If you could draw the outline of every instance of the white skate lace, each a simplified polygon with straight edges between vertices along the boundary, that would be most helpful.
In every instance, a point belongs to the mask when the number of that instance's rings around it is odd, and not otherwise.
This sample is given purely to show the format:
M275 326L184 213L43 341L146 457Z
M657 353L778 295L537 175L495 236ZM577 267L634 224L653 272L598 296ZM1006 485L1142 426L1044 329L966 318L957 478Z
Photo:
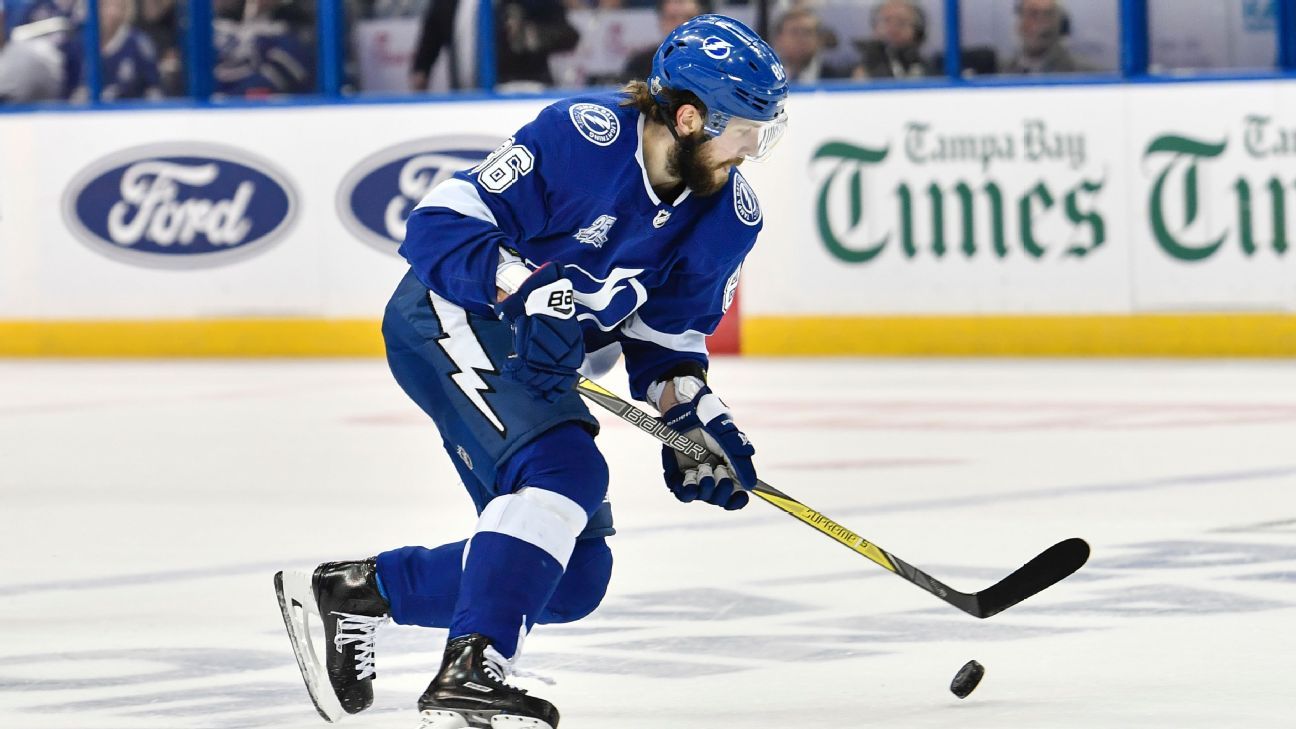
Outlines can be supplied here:
M337 627L333 642L336 649L341 653L347 645L355 644L357 680L364 680L375 675L374 660L374 636L378 627L389 620L389 616L366 616L335 612L331 614L338 617Z
M534 679L551 686L556 685L556 681L548 676L516 667L514 661L505 658L492 647L488 646L483 653L485 663L483 670L492 678L500 683L508 685L506 680L511 676Z

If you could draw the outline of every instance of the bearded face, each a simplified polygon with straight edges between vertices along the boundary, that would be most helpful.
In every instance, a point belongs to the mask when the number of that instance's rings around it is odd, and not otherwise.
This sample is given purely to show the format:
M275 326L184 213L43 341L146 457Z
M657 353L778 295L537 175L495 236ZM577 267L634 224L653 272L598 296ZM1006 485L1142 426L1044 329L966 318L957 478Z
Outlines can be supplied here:
M715 150L710 138L701 131L689 135L679 137L667 159L667 171L673 176L677 177L697 195L708 196L717 193L726 186L731 168L740 164L742 160L738 158L716 159Z

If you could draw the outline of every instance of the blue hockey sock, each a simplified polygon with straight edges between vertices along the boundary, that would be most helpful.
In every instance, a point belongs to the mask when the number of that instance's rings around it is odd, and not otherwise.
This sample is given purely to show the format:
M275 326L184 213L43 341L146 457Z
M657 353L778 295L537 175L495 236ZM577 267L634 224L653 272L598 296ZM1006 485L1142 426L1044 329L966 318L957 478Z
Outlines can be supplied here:
M431 549L414 545L382 553L377 556L377 573L380 586L389 602L393 621L399 624L444 628L449 626L459 592L465 540Z
M589 515L584 508L566 496L540 488L526 488L492 500L482 512L468 550L455 611L450 628L450 638L473 633L485 634L503 656L512 657L517 653L519 639L539 617L561 579L575 546L575 538L584 527Z
M512 536L491 532L480 532L473 538L460 588L460 595L449 631L451 638L476 632L489 637L494 647L506 658L517 654L521 635L534 624L563 575L563 566L545 550Z
M449 628L459 595L465 540L433 549L415 546L385 552L377 556L377 579L380 591L390 605L392 618L397 624L439 628ZM579 540L556 589L534 623L565 623L580 619L594 610L600 603L607 589L612 563L612 555L603 537Z
M579 548L574 537L585 529L590 514L600 510L607 487L608 469L590 434L577 424L567 423L548 431L520 449L500 471L504 494L485 504L464 566L465 541L434 548L407 547L378 554L378 578L391 607L392 620L400 624L451 628L451 638L474 632L489 636L502 655L516 654L519 632L538 622L567 622L579 619L597 607L606 590L611 570L611 554L602 538L583 539ZM573 571L569 576L564 571L571 560Z

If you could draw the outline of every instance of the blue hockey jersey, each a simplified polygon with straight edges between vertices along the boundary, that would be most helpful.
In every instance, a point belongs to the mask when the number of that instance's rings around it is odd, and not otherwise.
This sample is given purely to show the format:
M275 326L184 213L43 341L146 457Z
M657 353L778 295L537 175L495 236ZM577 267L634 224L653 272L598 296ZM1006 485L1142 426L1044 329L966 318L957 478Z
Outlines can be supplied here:
M121 99L162 98L161 82L156 53L152 43L144 33L124 23L110 40L102 46L102 98L106 101Z
M517 255L533 268L548 262L561 263L576 292L577 316L584 330L587 356L584 372L592 377L606 371L624 353L633 396L643 400L648 384L689 359L707 367L706 335L714 331L734 295L742 262L754 244L763 220L755 193L735 167L722 191L704 198L687 191L673 203L659 200L648 181L641 141L645 121L635 108L620 106L621 93L569 98L546 108L475 169L461 171L432 190L411 214L401 252L423 285L470 311L491 316L501 249Z

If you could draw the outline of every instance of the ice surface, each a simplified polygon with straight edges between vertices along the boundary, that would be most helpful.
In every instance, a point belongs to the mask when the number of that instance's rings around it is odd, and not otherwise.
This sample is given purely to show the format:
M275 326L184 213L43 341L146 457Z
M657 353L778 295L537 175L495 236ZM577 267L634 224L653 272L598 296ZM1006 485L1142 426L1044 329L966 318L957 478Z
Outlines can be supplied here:
M609 596L596 614L574 625L540 627L529 640L523 667L557 678L558 686L528 685L561 707L564 729L774 727L1144 728L1292 727L1296 688L1296 368L1290 362L720 360L712 380L758 448L764 479L961 590L981 589L1062 537L1083 536L1095 549L1089 567L1050 590L986 622L968 617L760 502L737 514L673 500L658 481L658 450L642 434L608 417L599 441L612 466L616 568ZM7 576L0 588L0 724L7 729L294 729L325 726L310 706L282 630L270 580L275 569L464 538L474 518L431 424L400 392L379 360L330 362L0 362L0 540ZM414 729L413 703L436 667L444 633L392 626L378 633L376 707L342 726ZM972 657L987 666L984 683L964 702L948 693L949 678Z

